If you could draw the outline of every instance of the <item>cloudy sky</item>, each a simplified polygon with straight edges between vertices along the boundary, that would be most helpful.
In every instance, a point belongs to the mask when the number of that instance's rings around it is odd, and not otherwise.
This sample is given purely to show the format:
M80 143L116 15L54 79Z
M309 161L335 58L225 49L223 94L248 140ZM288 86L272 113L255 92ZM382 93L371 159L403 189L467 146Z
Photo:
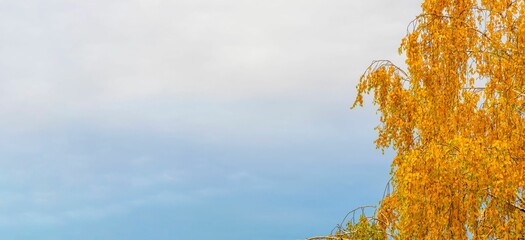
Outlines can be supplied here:
M402 65L403 58L397 55L397 48L409 22L419 11L420 2L414 0L103 0L0 0L0 239L100 239L303 239L310 236L326 234L353 208L378 202L388 179L390 152L382 156L373 144L377 118L373 105L349 111L359 76L373 59L390 59Z

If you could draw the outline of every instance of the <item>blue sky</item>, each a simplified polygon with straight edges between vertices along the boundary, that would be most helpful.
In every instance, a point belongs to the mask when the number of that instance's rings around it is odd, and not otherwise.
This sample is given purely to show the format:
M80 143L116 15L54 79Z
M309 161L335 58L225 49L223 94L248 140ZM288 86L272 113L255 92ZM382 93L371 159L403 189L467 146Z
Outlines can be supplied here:
M199 239L211 237L216 239L303 239L310 236L327 234L349 210L359 206L378 203L388 179L390 152L383 156L374 147L376 118L374 106L349 111L358 78L373 59L390 59L402 66L403 58L397 55L397 48L409 22L418 13L420 2L412 0L345 1L339 0L268 1L238 0L215 1L211 0L104 0L84 1L62 0L3 0L0 6L0 239Z

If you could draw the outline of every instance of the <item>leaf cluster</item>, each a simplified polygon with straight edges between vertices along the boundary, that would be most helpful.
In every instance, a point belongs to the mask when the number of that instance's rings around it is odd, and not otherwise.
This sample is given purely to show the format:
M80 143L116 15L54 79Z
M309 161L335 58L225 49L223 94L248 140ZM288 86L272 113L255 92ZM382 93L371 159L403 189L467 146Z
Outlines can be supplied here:
M379 149L392 148L396 153L391 166L391 178L392 192L384 197L374 215L374 221L364 217L356 224L348 225L346 237L350 239L463 239L514 239L525 238L525 0L423 0L422 12L410 25L399 49L406 57L407 70L403 70L387 60L374 61L362 76L357 87L358 93L353 107L362 106L364 94L372 94L374 103L378 106L380 123L377 127L378 137L375 142Z

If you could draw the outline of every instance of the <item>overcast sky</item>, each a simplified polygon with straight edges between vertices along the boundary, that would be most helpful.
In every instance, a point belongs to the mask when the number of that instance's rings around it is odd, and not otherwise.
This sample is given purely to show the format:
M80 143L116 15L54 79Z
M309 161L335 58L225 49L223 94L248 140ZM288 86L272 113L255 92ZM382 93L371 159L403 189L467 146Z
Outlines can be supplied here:
M373 143L377 121L374 107L369 104L364 108L350 111L358 78L373 59L390 59L402 66L404 59L396 54L408 23L419 13L420 2L415 0L170 0L0 0L0 239L99 239L303 239L310 236L327 234L354 207L378 203L388 178L391 153L382 156Z

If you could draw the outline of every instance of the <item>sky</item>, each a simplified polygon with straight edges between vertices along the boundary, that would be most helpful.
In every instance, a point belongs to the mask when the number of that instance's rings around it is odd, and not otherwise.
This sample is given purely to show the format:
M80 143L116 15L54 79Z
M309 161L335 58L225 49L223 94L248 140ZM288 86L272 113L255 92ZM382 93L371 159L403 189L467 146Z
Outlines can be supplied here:
M267 0L263 1L247 0L0 0L0 239L79 239L262 239L299 239L328 234L347 212L359 206L376 204L380 199L389 176L391 152L382 155L373 143L378 117L372 104L350 111L359 77L373 60L389 59L403 67L404 58L396 53L408 24L420 11L420 2L413 0Z

